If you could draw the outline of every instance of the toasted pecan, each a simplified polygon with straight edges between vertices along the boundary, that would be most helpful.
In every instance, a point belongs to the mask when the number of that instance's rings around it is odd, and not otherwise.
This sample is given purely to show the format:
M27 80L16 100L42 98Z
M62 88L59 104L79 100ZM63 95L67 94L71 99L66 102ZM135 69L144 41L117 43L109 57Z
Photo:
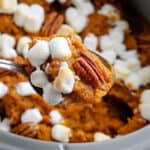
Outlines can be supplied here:
M42 29L41 30L41 35L44 36L48 36L57 32L57 31L60 27L62 24L64 20L64 19L63 15L59 14L58 13L54 11L55 12L51 12L47 17L44 24L43 25Z
M37 133L39 129L39 127L37 123L29 122L25 123L23 123L18 125L11 129L11 132L19 135L28 137L32 138L36 137Z
M101 89L106 82L107 82L107 78L103 70L98 66L96 64L92 59L89 54L85 52L81 52L81 57L79 57L73 65L74 68L76 73L87 83L92 85L93 87L97 88L101 87Z
M143 34L145 35L139 35L137 38L138 48L139 52L142 65L146 65L150 64L150 58L149 60L150 56L150 34L145 34L147 35Z

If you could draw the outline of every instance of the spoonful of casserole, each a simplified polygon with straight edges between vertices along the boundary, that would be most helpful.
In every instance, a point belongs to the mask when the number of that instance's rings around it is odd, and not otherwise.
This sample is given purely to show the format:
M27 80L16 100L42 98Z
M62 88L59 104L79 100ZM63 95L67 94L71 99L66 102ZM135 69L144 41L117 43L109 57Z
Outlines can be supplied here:
M24 44L20 43L22 46L22 51L26 53L26 58L29 64L20 65L10 61L4 60L0 60L0 68L7 70L21 73L29 77L31 85L35 88L37 92L42 95L44 100L50 104L55 105L60 103L65 100L65 97L69 95L75 97L76 100L80 100L91 103L97 103L101 101L102 97L106 95L112 86L114 82L114 74L113 69L109 62L105 59L92 51L88 50L75 36L71 35L53 35L48 38L39 38L35 39L28 43ZM39 88L43 92L39 93Z

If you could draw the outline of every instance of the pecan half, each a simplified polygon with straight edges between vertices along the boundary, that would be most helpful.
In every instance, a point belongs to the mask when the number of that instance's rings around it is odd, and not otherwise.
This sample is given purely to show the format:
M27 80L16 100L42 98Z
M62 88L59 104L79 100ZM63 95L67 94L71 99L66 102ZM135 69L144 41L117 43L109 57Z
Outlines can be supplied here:
M18 125L11 129L11 132L19 135L28 137L32 138L36 137L36 136L38 132L39 128L38 124L30 122L26 123L23 123Z
M88 53L84 52L81 52L81 57L78 58L73 65L74 68L76 73L78 74L76 75L79 75L82 79L83 80L87 83L91 85L96 88L102 87L100 88L102 88L104 83L108 80L107 79L105 75L105 74L93 60Z
M142 65L146 65L150 64L150 58L149 60L150 56L150 34L146 34L148 35L141 35L137 37L138 48L140 55L140 57Z
M48 36L57 32L57 31L60 27L62 24L64 20L64 19L63 15L59 14L56 12L51 12L47 17L44 24L43 25L42 29L41 30L41 35L44 36Z

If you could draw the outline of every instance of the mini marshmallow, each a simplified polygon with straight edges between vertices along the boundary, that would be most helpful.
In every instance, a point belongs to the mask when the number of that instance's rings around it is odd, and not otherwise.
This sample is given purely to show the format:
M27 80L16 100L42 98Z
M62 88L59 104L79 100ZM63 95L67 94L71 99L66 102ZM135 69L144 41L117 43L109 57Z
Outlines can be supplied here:
M111 137L101 132L96 132L94 135L94 141L96 142L101 141L110 140L111 138Z
M14 48L13 50L14 45L15 47L15 42L16 42L14 37L7 34L1 34L0 37L0 56L4 58L12 58L17 56L17 54Z
M142 79L142 85L146 85L150 83L150 66L145 66L147 67L142 67L144 68L140 69L139 73L140 72Z
M125 31L129 29L129 25L127 21L121 20L119 20L115 22L115 29L118 30Z
M1 34L0 37L0 50L2 50L4 46L5 46L13 48L14 47L16 42L14 37L8 34Z
M89 49L96 50L98 44L98 40L96 36L97 35L95 35L91 33L89 33L84 39L84 45Z
M68 43L67 41L68 40L63 37L56 37L52 39L49 41L49 43L50 53L53 59L54 58L62 58L62 59L66 58L70 58L72 54Z
M14 13L18 4L17 0L0 0L0 13L5 13L10 14Z
M25 21L27 16L27 12L31 11L30 10L29 6L23 3L20 3L17 7L16 11L14 15L14 18L13 19L15 24L20 27L24 27Z
M137 90L141 85L141 77L139 73L137 72L133 73L133 72L125 79L125 83L130 89L135 90Z
M0 122L0 130L2 131L9 132L10 130L10 120L6 118L4 119L2 119L4 120Z
M64 99L61 93L57 91L56 90L51 84L52 83L48 83L47 85L43 87L43 99L48 103L52 105L56 105L63 101Z
M143 103L139 105L139 110L143 118L149 121L150 121L150 104L147 104Z
M12 48L6 45L5 45L2 50L1 52L0 50L0 56L4 58L13 58L17 56L17 54L15 50L15 49Z
M58 110L52 110L49 114L50 120L53 125L55 124L59 124L62 123L63 120L62 116Z
M125 60L131 59L135 58L133 59L138 59L138 54L136 50L130 50L123 52L122 55L120 55L121 58Z
M40 31L40 29L44 21L44 16L45 18L44 14L44 10L42 6L35 4L30 7L30 11L29 11L27 16L25 20L24 29L28 32L35 33L39 31Z
M65 15L66 21L74 30L75 32L79 33L83 31L83 30L87 25L87 21L88 21L86 16L82 14L79 10L73 7L69 7L66 11Z
M100 52L100 55L106 59L112 64L115 62L117 56L115 51L109 50L111 51L104 51Z
M102 7L98 12L100 14L104 15L108 17L111 24L113 24L117 21L120 20L120 14L118 9L113 6L109 4L106 4L103 6Z
M94 13L94 7L90 1L82 1L77 5L76 6L77 8L80 12L81 13L87 16L93 13Z
M68 94L72 92L73 90L74 85L75 81L75 78L73 73L69 68L67 63L66 62L62 62L60 67L58 75L55 79L53 83L53 85L57 91L62 92L64 94Z
M35 90L33 88L29 82L27 81L25 82L21 82L16 85L16 89L17 93L21 96L28 96L34 94L36 94Z
M114 49L118 56L121 57L123 55L126 50L126 46L124 44L115 42L114 45Z
M143 91L140 98L140 102L146 104L150 104L150 89L147 89Z
M31 83L36 87L42 88L43 87L48 83L48 80L46 74L41 70L38 69L36 70L35 71L31 73L30 78Z
M62 125L57 124L53 126L51 132L52 138L58 141L63 142L69 142L69 138L71 137L71 132L70 128L67 127L63 125Z
M35 33L39 31L44 21L45 16L43 7L39 6L41 5L36 4L29 6L23 3L22 3L20 4L19 4L16 11L14 16L14 20L15 24L19 26L24 28L27 32Z
M127 63L127 68L128 66L129 70L133 71L137 71L141 68L141 64L139 59L135 58L131 58L133 59L129 59L125 62Z
M112 50L116 52L116 54L120 56L121 55L125 52L126 48L125 45L120 42L119 43L119 39L118 41L113 39L112 38L110 35L103 35L105 36L101 36L100 39L100 44L101 50L105 51L106 50L110 50L108 51Z
M114 30L113 28L109 30L109 34L110 38L114 40L119 43L122 43L124 40L124 35L123 31L115 29Z
M38 41L37 41L29 51L28 56L28 58L32 66L33 65L34 67L38 67L46 61L50 54L49 48L48 47L48 43L45 41L40 40Z
M118 79L125 80L131 72L127 67L126 62L121 60L116 60L114 64L114 67L116 79Z
M24 36L25 37L21 37L18 42L17 46L17 50L18 54L20 54L24 56L24 58L27 58L29 50L29 43L32 41L31 38Z
M0 98L4 97L8 92L8 88L7 85L6 85L2 82L0 82Z
M58 29L57 34L67 35L70 34L74 34L74 31L72 27L66 24L62 24L64 25L60 25L62 26Z
M29 109L24 112L21 116L21 121L22 123L31 122L38 123L42 121L42 116L40 112L37 108L31 108L33 109Z
M114 42L110 37L109 35L104 35L100 37L100 46L102 50L113 50L114 48Z

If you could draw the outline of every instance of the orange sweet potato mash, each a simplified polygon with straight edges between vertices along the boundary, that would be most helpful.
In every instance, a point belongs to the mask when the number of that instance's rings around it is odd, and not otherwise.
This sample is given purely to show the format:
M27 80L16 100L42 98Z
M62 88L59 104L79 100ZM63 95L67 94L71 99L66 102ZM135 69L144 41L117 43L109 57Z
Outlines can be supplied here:
M11 128L17 127L20 123L20 117L22 113L26 110L30 108L38 108L43 116L43 120L38 124L39 129L34 137L36 139L50 141L55 141L51 136L50 132L51 132L52 125L49 119L48 114L51 110L56 109L60 111L65 121L65 125L72 129L72 134L70 142L88 142L93 141L93 136L95 132L99 131L114 137L118 135L124 135L137 130L143 127L149 123L143 119L141 115L137 109L139 104L139 100L140 94L146 87L141 87L137 92L132 92L120 81L116 81L114 85L106 96L102 100L100 103L93 104L88 102L83 101L83 100L79 98L89 99L86 95L82 95L83 91L87 90L87 93L90 93L90 87L85 88L81 83L77 83L80 85L76 85L76 93L70 94L65 96L65 101L56 106L52 106L46 103L40 95L22 96L18 95L16 91L15 86L18 82L27 81L28 78L20 74L7 72L4 76L0 76L0 80L9 86L9 91L7 95L0 99L0 113L2 117L6 117L10 119L11 123ZM85 29L81 34L81 37L85 37L87 34L92 32L99 36L108 33L108 29L107 18L95 13L89 16L90 21ZM140 55L141 61L143 65L150 64L149 58L150 54L150 51L143 49L138 41L139 39L139 35L143 34L142 32L137 34L132 33L131 31L127 31L124 44L131 49L138 49ZM23 29L19 28L14 24L12 20L12 16L8 15L0 15L0 32L8 33L15 36L17 41L20 36L28 34ZM121 118L124 110L124 105L128 105L130 107L133 114L128 118ZM47 3L42 2L41 0L37 0L37 3L41 4L45 8L45 12L48 14L51 10L57 9L52 6L48 7ZM49 69L48 73L52 75L50 76L55 76L58 72L57 68L60 64L54 61L52 66L57 69ZM14 60L20 64L29 64L23 57L19 56ZM35 2L35 0L20 0L26 3L31 4ZM40 36L40 32L35 34L29 34L29 35L33 37ZM102 4L106 2L105 0L101 0ZM100 5L94 1L95 6ZM32 68L28 67L30 73ZM60 11L63 15L64 10ZM147 30L146 34L149 34ZM145 30L144 33L145 36Z

